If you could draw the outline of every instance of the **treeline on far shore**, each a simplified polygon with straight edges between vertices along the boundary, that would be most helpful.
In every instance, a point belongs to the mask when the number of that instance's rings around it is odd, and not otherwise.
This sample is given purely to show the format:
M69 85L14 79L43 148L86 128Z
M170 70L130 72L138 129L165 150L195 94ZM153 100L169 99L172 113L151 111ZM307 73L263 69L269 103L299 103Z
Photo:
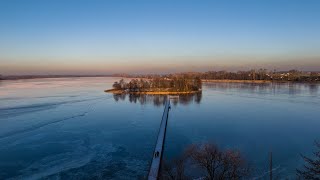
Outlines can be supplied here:
M150 78L148 79L159 77L172 79L173 78L182 77L190 79L195 78L199 78L202 80L231 80L260 81L281 81L304 82L320 82L320 71L316 72L310 72L295 70L283 71L279 71L273 70L273 71L265 69L253 69L246 71L239 71L235 72L231 71L218 71L196 72L187 72L167 74L129 74L123 73L103 75L8 75L0 75L0 80L13 80L24 79L47 78L54 78L77 77L114 77L137 78Z
M304 82L320 82L320 72L308 72L296 70L282 71L270 71L266 69L251 69L253 70L233 72L229 71L219 71L197 72L192 72L178 73L163 75L150 74L146 75L134 75L122 74L123 77L134 78L147 78L160 77L158 76L170 78L182 76L186 78L193 78L197 77L203 80L241 80L254 81L258 80L265 81L281 81Z
M47 78L67 78L88 77L114 77L111 75L1 75L0 73L0 80L15 80L26 79L30 79Z

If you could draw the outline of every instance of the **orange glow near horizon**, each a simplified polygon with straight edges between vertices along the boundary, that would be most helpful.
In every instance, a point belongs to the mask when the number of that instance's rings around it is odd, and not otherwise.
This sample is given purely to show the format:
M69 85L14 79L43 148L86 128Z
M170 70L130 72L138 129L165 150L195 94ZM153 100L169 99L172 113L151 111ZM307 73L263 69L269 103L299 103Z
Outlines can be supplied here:
M28 61L27 63L15 62L6 62L1 64L0 70L2 75L25 75L29 74L33 75L40 74L77 74L81 75L85 74L90 75L121 73L133 73L137 74L154 73L159 73L192 72L198 71L200 72L214 70L225 70L229 71L246 70L257 68L265 68L271 70L277 69L278 70L282 70L297 69L305 71L318 71L320 68L320 57L296 57L288 59L281 58L281 61L276 58L265 58L265 59L254 57L244 56L235 58L229 57L148 57L120 58L110 57L105 59L101 58L98 60L83 60L75 61L77 60L63 61Z

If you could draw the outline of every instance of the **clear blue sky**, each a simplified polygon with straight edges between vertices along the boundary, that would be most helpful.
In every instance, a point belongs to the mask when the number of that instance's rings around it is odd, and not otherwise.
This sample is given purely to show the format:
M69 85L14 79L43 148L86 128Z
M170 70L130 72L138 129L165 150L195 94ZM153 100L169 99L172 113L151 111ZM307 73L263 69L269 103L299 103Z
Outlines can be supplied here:
M105 74L118 72L139 73L193 71L220 70L234 70L265 67L271 69L286 69L297 68L303 70L320 70L320 0L225 0L221 1L189 0L145 0L42 0L0 0L0 74Z

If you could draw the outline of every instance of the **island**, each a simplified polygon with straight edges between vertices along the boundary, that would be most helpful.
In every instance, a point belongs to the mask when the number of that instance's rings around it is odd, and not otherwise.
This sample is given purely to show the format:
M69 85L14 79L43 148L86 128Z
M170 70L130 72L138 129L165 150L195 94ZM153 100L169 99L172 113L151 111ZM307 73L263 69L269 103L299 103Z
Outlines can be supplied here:
M172 95L187 94L191 94L198 93L202 91L202 82L200 77L195 77L189 78L181 76L183 77L174 77L170 78L164 77L142 78L138 79L132 79L127 83L123 78L118 82L114 82L112 89L104 90L108 93L121 94L125 93L134 94L142 94L165 95Z

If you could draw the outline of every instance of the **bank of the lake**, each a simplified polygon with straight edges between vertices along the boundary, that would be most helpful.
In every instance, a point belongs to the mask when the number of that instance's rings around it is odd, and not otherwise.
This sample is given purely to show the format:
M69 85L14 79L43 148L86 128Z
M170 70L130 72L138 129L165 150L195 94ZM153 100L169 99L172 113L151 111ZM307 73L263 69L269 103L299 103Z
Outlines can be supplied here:
M202 82L206 82L221 83L271 83L274 81L268 80L238 80L222 79L202 79ZM286 82L288 82L287 80Z
M200 91L202 90L194 91L180 91L182 92L178 91L140 91L134 92L123 90L113 89L110 89L103 91L107 93L120 94L139 94L156 95L177 95L190 94L194 94L202 92Z

